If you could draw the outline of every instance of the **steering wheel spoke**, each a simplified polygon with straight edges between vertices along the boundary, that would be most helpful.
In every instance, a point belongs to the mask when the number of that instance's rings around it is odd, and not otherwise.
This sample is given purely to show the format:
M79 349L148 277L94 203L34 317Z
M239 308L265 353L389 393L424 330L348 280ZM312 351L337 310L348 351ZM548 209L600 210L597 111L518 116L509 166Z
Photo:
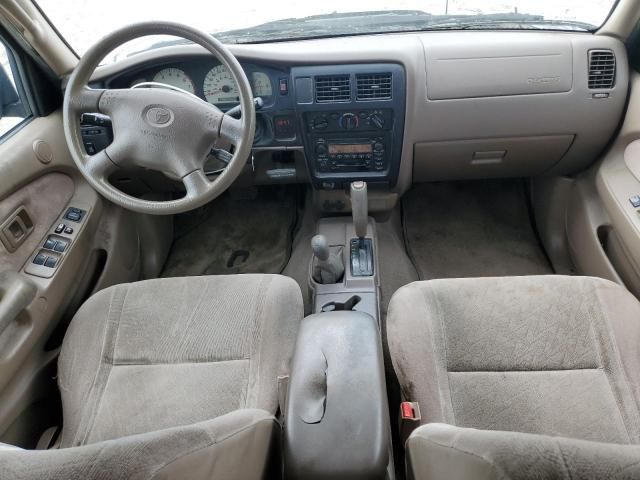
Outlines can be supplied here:
M93 155L88 157L85 163L84 168L87 174L91 175L92 177L101 181L107 179L111 173L113 173L119 166L115 163L114 163L108 154L106 149L105 149Z
M76 113L102 113L100 107L100 100L106 89L95 89L84 86L74 98L74 103L72 106Z
M198 169L185 176L182 180L186 190L186 194L188 198L197 198L208 191L212 183L202 169Z
M236 145L240 142L243 137L243 123L241 119L238 119L226 114L222 116L220 127L219 138L234 145Z

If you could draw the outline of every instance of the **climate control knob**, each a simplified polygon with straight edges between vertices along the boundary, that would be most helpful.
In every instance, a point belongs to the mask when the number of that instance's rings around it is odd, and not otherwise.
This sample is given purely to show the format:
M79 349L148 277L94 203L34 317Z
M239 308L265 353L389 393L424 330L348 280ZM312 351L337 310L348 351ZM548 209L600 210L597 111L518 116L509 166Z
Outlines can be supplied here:
M353 113L344 113L339 119L338 123L341 128L349 130L359 127L359 119L357 115Z
M373 114L369 117L369 121L371 125L379 129L383 128L385 124L385 119L383 115L377 114Z

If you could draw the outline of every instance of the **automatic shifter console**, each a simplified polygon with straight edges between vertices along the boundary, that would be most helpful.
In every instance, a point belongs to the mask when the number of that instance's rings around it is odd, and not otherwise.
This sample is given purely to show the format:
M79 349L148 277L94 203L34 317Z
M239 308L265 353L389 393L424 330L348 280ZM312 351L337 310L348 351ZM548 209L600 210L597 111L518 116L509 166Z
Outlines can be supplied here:
M353 222L355 232L358 238L350 240L350 259L351 275L355 277L371 276L374 274L373 243L371 238L366 238L368 223L368 198L367 183L363 181L356 181L351 183L350 192Z

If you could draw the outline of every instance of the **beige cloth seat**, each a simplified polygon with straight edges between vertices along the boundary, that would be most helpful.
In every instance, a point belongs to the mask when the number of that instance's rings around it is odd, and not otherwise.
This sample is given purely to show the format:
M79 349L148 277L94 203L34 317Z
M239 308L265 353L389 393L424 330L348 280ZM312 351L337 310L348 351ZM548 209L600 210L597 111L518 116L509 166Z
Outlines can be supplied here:
M436 280L414 283L400 289L391 300L387 322L389 348L404 399L419 402L423 424L447 424L424 426L414 432L407 443L409 468L417 478L598 478L580 475L586 465L601 464L605 470L594 469L593 473L621 474L616 478L640 478L640 369L640 304L632 295L618 285L601 279L555 276ZM471 466L467 469L455 470L456 466ZM600 458L589 457L596 451Z
M179 466L182 457L199 449L217 448L226 461L210 463L218 454L201 463L212 467L205 474L227 472L223 478L252 478L246 465L236 471L220 469L222 464L232 468L234 459L242 463L242 454L255 461L253 474L260 478L279 426L273 416L278 408L278 377L287 374L299 323L303 316L302 296L298 285L291 279L277 275L234 275L160 279L116 286L97 293L83 305L69 327L59 361L59 384L62 397L64 423L60 450L51 452L0 452L0 478L37 478L38 465L46 478L89 478L132 478L131 472L144 472L139 478L154 478L161 466L169 462ZM101 469L85 470L87 458L92 458L107 471L114 467L113 477L91 476ZM118 462L117 452L138 452ZM46 459L48 466L39 464L39 459ZM114 463L103 462L109 455ZM83 476L72 476L76 472L85 472Z

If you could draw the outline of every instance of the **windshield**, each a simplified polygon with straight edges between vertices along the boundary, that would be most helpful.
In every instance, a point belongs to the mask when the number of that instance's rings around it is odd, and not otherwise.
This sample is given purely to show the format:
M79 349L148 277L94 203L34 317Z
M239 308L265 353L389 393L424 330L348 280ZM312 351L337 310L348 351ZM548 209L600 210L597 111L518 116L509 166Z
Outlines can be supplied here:
M168 2L129 0L37 0L38 5L79 56L101 37L116 29L131 23L154 20L166 20L184 23L213 34L225 43L250 43L357 34L412 31L471 29L542 29L584 31L593 31L603 23L616 0L329 0L315 2L304 0L282 0L275 2L260 0L236 0L221 4L214 0L183 0ZM140 51L167 44L169 40L156 37L149 37L124 45L103 61L108 63Z

